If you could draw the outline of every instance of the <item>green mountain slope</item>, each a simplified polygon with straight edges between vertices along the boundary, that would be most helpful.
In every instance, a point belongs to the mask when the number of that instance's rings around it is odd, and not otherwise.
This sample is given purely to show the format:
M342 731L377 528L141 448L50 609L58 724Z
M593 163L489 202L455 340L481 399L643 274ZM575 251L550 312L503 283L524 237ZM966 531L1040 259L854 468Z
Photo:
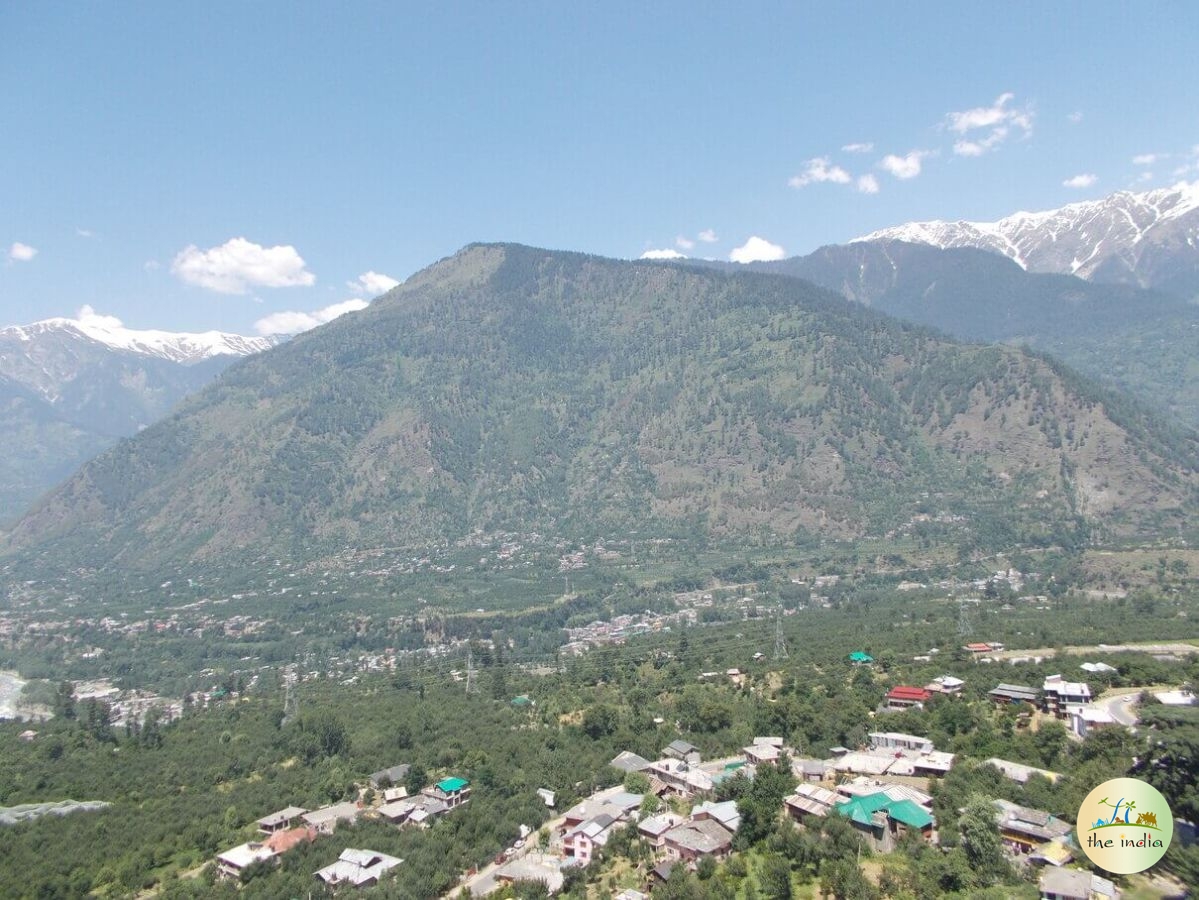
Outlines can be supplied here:
M231 368L172 416L93 461L22 520L6 538L7 552L45 561L140 568L286 553L313 557L349 546L422 545L501 529L581 538L624 532L677 535L696 541L766 542L881 534L923 517L962 523L980 542L1045 541L1075 537L1085 528L1144 534L1183 521L1195 501L1195 436L1165 430L1136 407L1119 403L1045 361L1007 348L968 346L894 320L795 279L751 273L728 274L653 263L629 263L507 245L474 245L426 270L371 305Z
M751 264L755 270L797 276L899 318L932 326L962 339L1025 344L1050 353L1087 375L1133 395L1193 428L1199 425L1199 308L1178 296L1119 284L1096 283L1065 275L1028 272L1003 255L973 248L940 248L891 240L881 240L823 247L809 255L776 262Z

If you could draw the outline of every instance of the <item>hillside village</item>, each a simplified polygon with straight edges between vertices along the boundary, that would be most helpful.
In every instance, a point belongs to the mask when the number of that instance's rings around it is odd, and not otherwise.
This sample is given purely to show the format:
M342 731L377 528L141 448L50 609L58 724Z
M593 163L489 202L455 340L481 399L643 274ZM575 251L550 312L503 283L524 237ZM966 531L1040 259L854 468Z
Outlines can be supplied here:
M773 812L819 834L831 816L843 820L864 847L879 855L897 852L914 840L935 848L942 837L933 802L937 784L953 769L957 758L920 735L870 730L862 747L834 747L827 758L809 758L777 736L756 736L737 753L706 760L699 747L680 737L663 747L655 760L625 750L610 760L607 773L595 773L600 782L611 782L562 810L553 789L535 791L549 819L521 827L518 839L487 865L464 874L454 896L484 896L532 882L542 883L549 895L557 894L575 873L632 853L644 882L619 893L624 900L645 900L657 885L667 886L675 869L694 872L731 858L753 784L764 774L787 785ZM375 772L358 784L356 798L313 809L289 805L256 819L257 837L219 852L213 861L218 878L238 883L275 864L296 847L311 845L340 829L371 820L400 829L426 829L470 802L476 790L468 779L449 773L429 785L405 762ZM1042 897L1114 900L1122 894L1111 880L1070 864L1081 859L1071 822L1041 810L993 797L990 815L1011 863L1038 882ZM1021 729L1047 721L1062 721L1079 742L1099 729L1127 727L1092 702L1090 685L1048 675L1039 688L1000 682L985 694L996 708L1012 710ZM312 876L327 886L364 888L383 883L403 860L369 848L348 848ZM876 712L880 724L891 714L924 709L931 704L959 702L966 680L946 673L922 687L898 684L887 690ZM1022 785L1034 778L1054 783L1061 773L1010 760L992 758L981 762L1003 778ZM1004 649L992 643L974 642L961 649L980 659ZM745 686L742 672L701 673L700 680L715 675L740 689ZM849 666L873 668L874 658L861 650L846 655ZM1185 692L1159 692L1162 702L1185 705L1195 699ZM1083 663L1083 672L1115 671L1103 664ZM530 708L532 701L523 695L511 701L514 708ZM634 854L630 840L644 849Z

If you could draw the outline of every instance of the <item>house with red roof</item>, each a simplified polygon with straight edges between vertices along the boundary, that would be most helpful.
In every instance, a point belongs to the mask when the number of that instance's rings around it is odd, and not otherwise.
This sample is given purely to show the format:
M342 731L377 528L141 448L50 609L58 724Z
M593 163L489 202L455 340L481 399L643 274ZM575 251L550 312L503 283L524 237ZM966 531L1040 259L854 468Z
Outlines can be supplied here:
M915 707L922 708L930 700L932 695L930 691L924 688L904 685L899 685L891 689L886 696L886 709L901 710Z

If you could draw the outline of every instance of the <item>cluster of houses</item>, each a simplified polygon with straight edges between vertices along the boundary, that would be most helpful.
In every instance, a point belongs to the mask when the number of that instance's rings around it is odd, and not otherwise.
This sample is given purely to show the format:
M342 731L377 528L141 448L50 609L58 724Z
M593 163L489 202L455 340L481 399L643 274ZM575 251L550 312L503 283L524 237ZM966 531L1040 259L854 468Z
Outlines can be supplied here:
M410 798L405 788L388 786L407 775L408 766L397 766L372 774L371 786L382 790L381 804L373 808L361 801L346 801L311 810L292 805L257 820L258 837L218 854L216 860L218 876L239 879L250 866L263 863L277 864L285 853L297 846L315 841L321 836L332 834L340 825L354 825L364 815L383 819L397 825L427 826L430 819L465 804L470 798L470 782L460 777L447 777ZM376 884L384 873L401 864L400 859L370 849L345 849L335 862L315 872L314 877L330 886L366 887Z
M1071 732L1081 738L1095 730L1120 725L1108 711L1092 703L1092 693L1088 683L1067 681L1061 674L1046 677L1040 689L1025 685L1002 683L987 693L990 700L998 706L1012 705L1023 709L1027 712L1036 709L1066 722Z

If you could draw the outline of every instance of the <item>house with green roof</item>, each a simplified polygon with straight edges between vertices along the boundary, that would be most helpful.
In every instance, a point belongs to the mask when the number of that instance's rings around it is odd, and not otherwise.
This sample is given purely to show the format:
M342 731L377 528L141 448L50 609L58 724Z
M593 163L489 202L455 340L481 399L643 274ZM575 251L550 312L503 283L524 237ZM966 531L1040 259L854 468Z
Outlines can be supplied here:
M875 849L881 852L889 852L894 849L899 839L908 832L917 832L925 841L933 842L935 834L935 821L931 813L919 804L907 799L895 800L883 791L872 794L859 796L835 805L834 809L849 819L854 828L867 837Z
M438 782L430 788L426 788L422 793L444 803L447 808L451 809L461 805L468 801L470 797L470 782L466 779L459 777L447 777Z
M873 657L863 651L856 651L848 655L849 661L856 665L865 665L872 664L874 661Z

